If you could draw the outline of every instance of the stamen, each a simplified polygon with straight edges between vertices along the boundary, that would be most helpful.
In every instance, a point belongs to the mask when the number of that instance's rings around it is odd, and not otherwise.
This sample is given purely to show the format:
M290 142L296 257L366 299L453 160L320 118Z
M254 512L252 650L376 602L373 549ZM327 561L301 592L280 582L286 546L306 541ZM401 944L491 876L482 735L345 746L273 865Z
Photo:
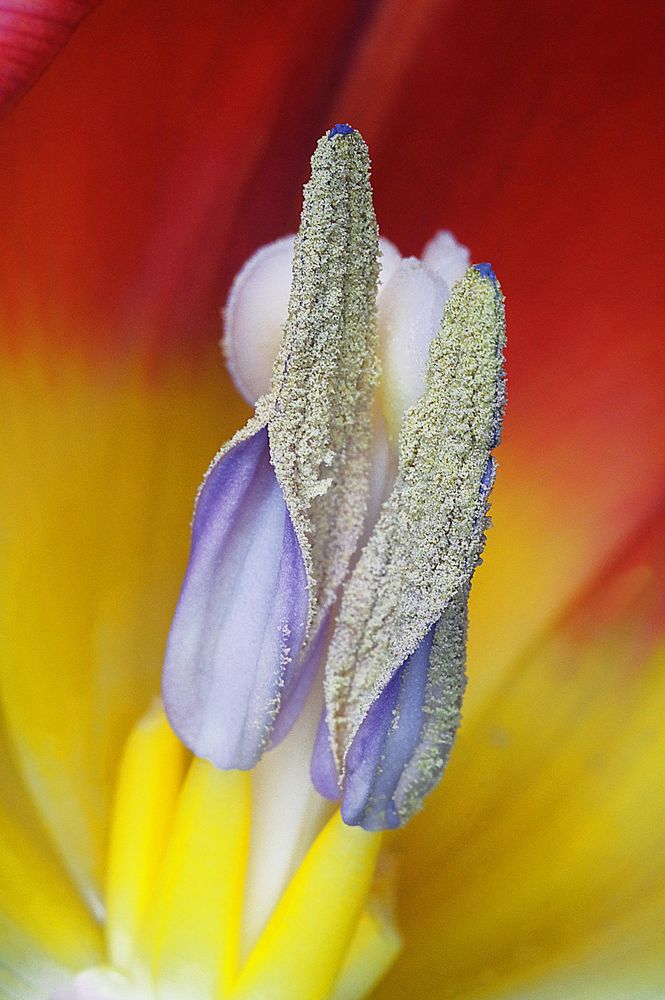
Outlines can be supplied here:
M152 897L185 768L186 751L173 732L161 710L156 708L139 722L128 739L123 756L116 789L106 877L106 934L109 957L118 969L130 971L138 960L142 949L141 933L149 902Z
M191 1000L210 1000L215 997L227 996L237 972L239 941L250 824L250 779L247 773L236 771L219 771L206 761L194 759L181 792L159 884L156 889L151 924L152 970L159 999L187 997Z
M438 779L446 756L440 750L450 744L459 716L459 702L464 683L463 675L467 590L483 549L488 495L494 476L494 464L487 461L498 440L505 397L502 354L505 337L502 294L486 268L470 268L447 302L440 331L430 347L426 390L420 401L407 412L401 431L399 473L392 493L344 591L326 667L326 700L329 731L339 773L344 774L345 760L365 719L402 664L419 650L429 629L452 612L449 626L455 642L444 642L438 630L429 663L423 713L430 722L422 728L427 748L404 774L405 784L397 786L396 815L389 825L406 821ZM357 819L364 823L365 809Z
M300 229L295 243L292 286L282 348L276 361L273 388L274 409L269 419L271 458L302 548L310 584L311 624L318 622L334 600L360 536L368 495L372 397L377 377L376 303L379 267L378 229L372 203L368 149L358 132L345 125L347 140L333 143L321 138L312 158L312 176L306 187Z
M181 779L186 750L173 736L161 710L155 706L128 737L119 776L109 856L107 950L103 964L88 966L52 994L52 1000L77 1000L115 996L129 1000L225 1000L248 1000L268 995L275 1000L359 1000L369 994L396 958L402 945L393 917L394 869L387 858L377 859L383 838L345 825L337 811L304 852L246 960L239 947L240 921L250 902L247 872L250 814L267 788L251 788L257 777L246 773L218 771L203 759L193 759L183 783ZM269 840L261 848L270 852Z
M293 696L302 704L306 666L300 655L336 599L362 531L368 501L372 401L377 375L376 303L379 263L378 231L372 203L369 152L359 133L351 128L343 141L320 140L312 158L312 176L305 189L301 225L295 244L288 316L269 394L258 401L255 415L217 455L200 490L194 517L190 562L168 641L163 677L164 704L174 730L194 752L221 767L246 769L255 765L268 746L279 716Z
M367 898L374 872L382 836L346 826L337 812L317 838L285 892L264 932L242 971L233 995L235 1000L254 1000L258 997L269 997L273 1000L291 1000L295 997L317 1000L327 999L339 973Z

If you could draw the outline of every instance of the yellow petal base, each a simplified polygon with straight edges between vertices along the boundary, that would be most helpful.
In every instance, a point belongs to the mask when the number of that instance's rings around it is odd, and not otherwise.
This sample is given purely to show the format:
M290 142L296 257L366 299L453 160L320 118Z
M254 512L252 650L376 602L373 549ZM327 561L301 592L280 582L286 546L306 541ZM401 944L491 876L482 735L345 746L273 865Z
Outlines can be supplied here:
M373 989L399 953L400 943L385 897L386 872L376 875L381 836L346 826L337 811L316 837L243 965L239 960L251 818L251 774L217 770L201 759L188 760L159 707L153 709L135 728L127 741L117 783L106 879L106 935L108 966L82 971L58 997L72 999L90 991L102 997L148 997L169 1000L360 1000Z

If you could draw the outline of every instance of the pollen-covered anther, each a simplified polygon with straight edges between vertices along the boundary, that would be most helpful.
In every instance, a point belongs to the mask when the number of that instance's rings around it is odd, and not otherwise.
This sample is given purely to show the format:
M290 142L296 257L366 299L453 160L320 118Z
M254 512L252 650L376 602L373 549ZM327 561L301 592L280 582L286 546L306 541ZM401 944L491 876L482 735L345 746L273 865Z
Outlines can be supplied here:
M376 302L378 279L378 232L372 204L367 147L357 131L350 129L320 140L312 158L312 176L305 188L301 224L295 242L287 318L269 392L257 401L255 415L214 458L196 500L190 561L168 643L163 688L165 707L176 731L193 751L226 768L251 768L268 747L280 714L293 697L300 706L312 677L304 650L324 621L351 560L363 526L368 494L372 396L376 379Z
M394 488L347 584L327 658L325 688L331 747L344 788L344 801L357 800L348 818L371 828L402 823L412 814L439 776L459 720L459 707L464 686L467 600L471 578L481 556L487 520L488 495L495 475L491 451L497 444L505 399L503 360L505 333L502 296L496 279L483 268L470 268L454 288L445 308L441 328L430 347L425 391L418 403L406 412L400 435L398 472ZM373 746L374 764L370 774L367 768L367 745ZM364 749L360 758L353 749L359 739Z

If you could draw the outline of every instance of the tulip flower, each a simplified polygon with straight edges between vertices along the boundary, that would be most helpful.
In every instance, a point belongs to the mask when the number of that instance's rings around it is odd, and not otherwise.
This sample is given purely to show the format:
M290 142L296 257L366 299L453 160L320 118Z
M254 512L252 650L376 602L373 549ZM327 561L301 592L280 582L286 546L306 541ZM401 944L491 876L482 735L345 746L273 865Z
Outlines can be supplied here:
M435 4L127 4L102 0L38 78L87 5L33 4L45 31L17 23L13 6L0 13L0 39L12 56L0 147L1 512L0 995L14 997L180 996L350 998L362 996L598 1000L662 996L665 975L663 954L665 798L662 792L665 608L663 486L665 432L663 287L658 278L662 15L656 5L565 3L547 6ZM459 731L441 782L418 815L383 835L351 825L309 783L310 754L321 715L309 702L288 734L250 770L224 769L187 753L156 702L166 643L186 565L193 496L211 458L249 416L218 355L219 313L235 276L258 249L295 232L311 146L334 121L353 123L370 147L375 210L382 232L404 256L421 254L437 230L451 230L476 260L493 260L506 296L510 392L485 561L474 577L469 608L468 681ZM284 282L262 301L236 293L228 307L268 336ZM271 354L254 343L233 371L247 396L255 399ZM378 305L393 317L406 300L385 282ZM398 421L399 397L390 393L385 419Z

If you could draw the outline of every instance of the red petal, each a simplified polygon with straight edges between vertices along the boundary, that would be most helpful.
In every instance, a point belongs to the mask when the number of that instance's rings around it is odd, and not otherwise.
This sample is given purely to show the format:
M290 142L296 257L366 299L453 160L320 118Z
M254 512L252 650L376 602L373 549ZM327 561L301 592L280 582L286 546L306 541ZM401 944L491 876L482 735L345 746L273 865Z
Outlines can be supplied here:
M665 449L665 359L661 184L665 147L662 119L665 64L655 38L663 36L663 5L636 6L623 0L602 4L572 0L557 4L455 3L422 5L415 14L409 0L394 0L383 7L334 108L339 120L351 120L364 132L373 154L377 213L384 233L405 251L418 252L435 227L450 227L478 259L493 261L507 297L509 404L494 513L498 530L490 539L475 601L482 603L484 632L493 639L488 665L508 654L646 511L663 480ZM505 622L517 619L522 624L507 630Z
M19 0L5 0L0 7L0 112L6 111L36 80L66 42L81 20L98 0Z
M511 557L490 559L480 578L497 599L487 601L487 633L500 636L528 579L530 618L534 625L640 515L660 480L665 443L664 340L658 331L665 293L654 258L661 244L652 193L661 171L660 103L664 69L654 40L662 23L659 8L612 0L603 7L573 0L554 5L512 5L490 0L478 10L465 4L392 0L379 6L256 3L249 7L199 0L185 9L175 0L130 5L110 0L91 16L51 70L9 119L0 149L0 228L4 266L0 295L10 336L115 345L152 336L161 343L176 335L212 343L229 279L250 249L293 227L308 153L325 124L348 119L364 131L373 149L378 212L383 230L406 250L417 250L437 226L450 225L480 258L493 260L508 296L510 397L495 514L511 531L492 540Z
M309 2L232 4L209 0L148 0L139 4L110 0L94 12L47 75L6 121L0 147L0 254L6 262L0 282L0 296L14 340L23 341L36 330L52 339L89 343L96 338L115 345L153 335L163 343L173 334L214 342L218 335L219 309L233 274L257 245L294 228L299 189L333 89L365 15L351 0L329 5L329 11Z

